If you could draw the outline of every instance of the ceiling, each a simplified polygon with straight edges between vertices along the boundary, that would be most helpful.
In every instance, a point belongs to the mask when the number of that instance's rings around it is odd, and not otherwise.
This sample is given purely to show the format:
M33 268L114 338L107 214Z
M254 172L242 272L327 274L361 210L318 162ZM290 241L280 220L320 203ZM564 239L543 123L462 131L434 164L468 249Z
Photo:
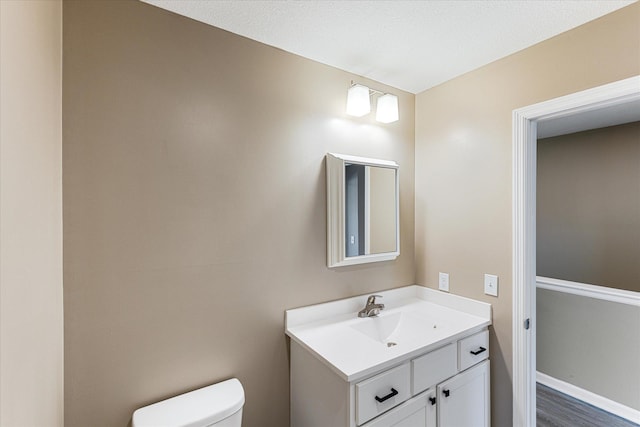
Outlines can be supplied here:
M141 0L148 3L313 60L357 74L412 93L417 93L630 4L636 0L488 0L358 1L302 0L298 1L210 0Z
M598 109L556 118L548 119L539 121L537 125L537 136L539 139L546 138L578 132L640 121L640 100L631 100L628 102L608 106Z

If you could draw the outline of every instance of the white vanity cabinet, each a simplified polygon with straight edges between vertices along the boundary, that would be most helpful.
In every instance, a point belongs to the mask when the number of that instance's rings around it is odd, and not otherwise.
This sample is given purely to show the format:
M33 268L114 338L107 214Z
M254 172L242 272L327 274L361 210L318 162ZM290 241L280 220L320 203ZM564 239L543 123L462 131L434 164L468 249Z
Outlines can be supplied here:
M459 427L463 426L474 427L490 427L490 409L489 360L459 374L434 388L422 393L366 424L362 427Z
M489 339L488 328L491 323L491 306L485 303L414 285L377 293L383 298L385 308L378 316L361 318L357 315L368 299L366 295L285 311L285 332L290 338L290 391L291 427L489 427Z
M490 427L490 394L488 348L488 330L484 329L436 349L408 359L393 367L376 372L364 379L350 383L340 378L320 361L294 341L291 345L291 427L335 426L343 427Z

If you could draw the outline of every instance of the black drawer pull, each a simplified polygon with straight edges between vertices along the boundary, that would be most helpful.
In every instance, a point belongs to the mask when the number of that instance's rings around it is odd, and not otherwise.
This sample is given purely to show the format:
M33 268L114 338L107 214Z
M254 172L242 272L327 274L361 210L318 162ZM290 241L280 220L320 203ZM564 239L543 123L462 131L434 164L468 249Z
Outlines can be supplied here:
M398 391L393 388L391 388L391 392L387 395L381 398L382 397L375 396L375 400L381 403L385 401L398 394Z
M481 347L480 346L478 351L471 351L469 352L473 355L477 355L487 350L485 349L487 348Z
M430 397L428 398L431 404L431 405L435 405L436 403L436 398L434 397Z
M445 397L449 397L450 395L450 390L445 390L447 389L443 390L443 393Z

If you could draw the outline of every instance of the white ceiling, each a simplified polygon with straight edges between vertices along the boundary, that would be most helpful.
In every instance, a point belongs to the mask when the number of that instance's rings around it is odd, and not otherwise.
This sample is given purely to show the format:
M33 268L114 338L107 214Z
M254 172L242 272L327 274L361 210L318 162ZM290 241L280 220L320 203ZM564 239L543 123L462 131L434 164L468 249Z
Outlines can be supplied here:
M608 106L595 110L574 114L568 116L543 120L539 121L537 125L537 137L540 139L611 126L640 121L640 100L632 100L625 103Z
M473 0L441 1L430 0L416 1L341 1L319 0L283 1L227 0L141 0L188 17L279 48L413 93L417 93L630 4L636 0Z

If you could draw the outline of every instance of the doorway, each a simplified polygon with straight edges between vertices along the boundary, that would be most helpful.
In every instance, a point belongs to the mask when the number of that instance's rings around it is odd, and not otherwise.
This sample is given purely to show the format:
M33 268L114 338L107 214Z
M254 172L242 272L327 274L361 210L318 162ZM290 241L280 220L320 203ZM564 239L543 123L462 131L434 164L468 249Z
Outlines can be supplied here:
M513 304L512 322L513 344L513 426L536 427L536 209L536 161L538 125L576 126L574 132L616 124L615 119L633 108L629 108L640 102L640 75L519 109L513 111L513 222L512 236Z

